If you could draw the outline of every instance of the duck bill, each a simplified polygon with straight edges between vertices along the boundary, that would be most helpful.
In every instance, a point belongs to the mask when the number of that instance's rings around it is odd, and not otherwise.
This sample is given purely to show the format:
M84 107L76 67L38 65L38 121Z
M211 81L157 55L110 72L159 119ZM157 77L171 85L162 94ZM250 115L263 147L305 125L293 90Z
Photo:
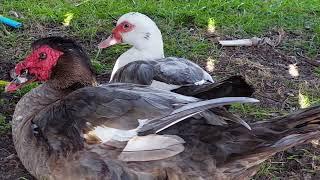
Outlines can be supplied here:
M108 38L99 43L98 47L99 49L103 49L109 47L113 45L122 43L122 39L121 36L116 36L118 35L111 34Z
M27 73L26 73L19 75L14 74L16 73L11 73L11 77L15 80L12 80L5 88L5 92L11 93L15 92L20 89L24 86L30 83L35 81L36 79L36 78L32 76Z

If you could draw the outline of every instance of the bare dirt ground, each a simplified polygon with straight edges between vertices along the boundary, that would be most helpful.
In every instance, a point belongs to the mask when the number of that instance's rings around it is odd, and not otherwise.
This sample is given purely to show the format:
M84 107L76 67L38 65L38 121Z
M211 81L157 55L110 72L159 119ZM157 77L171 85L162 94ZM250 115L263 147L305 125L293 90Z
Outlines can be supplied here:
M261 47L237 48L225 48L220 56L217 64L213 73L221 77L238 74L245 76L248 82L254 85L256 91L254 96L260 100L260 107L270 109L263 119L271 118L297 110L299 106L297 94L299 94L299 90L304 90L309 89L311 93L315 93L319 97L320 80L313 72L313 66L308 63L301 57L294 56L289 52L282 51L278 48L273 48L269 46ZM320 178L320 153L319 146L310 143L305 145L301 145L290 149L284 152L279 153L273 158L265 163L258 174L254 177L256 179L302 179L307 180ZM292 77L289 72L289 65L295 64L300 76ZM241 114L251 120L256 120L254 112L250 115Z
M232 48L222 48L218 57L212 57L214 62L210 70L217 77L224 77L237 74L243 75L249 83L253 84L256 90L255 97L261 100L260 107L272 109L274 111L266 113L265 118L271 118L280 114L294 111L299 108L298 99L299 90L310 90L310 93L316 94L319 93L320 84L319 77L313 73L314 66L306 62L306 57L298 56L295 52L291 52L281 46L277 47L273 47L266 45L258 47ZM264 164L262 169L255 177L255 179L320 179L320 150L316 145L308 144L293 148L285 152L279 153L273 158ZM33 179L31 175L24 169L15 152L11 138L11 132L9 131L0 135L0 179ZM19 99L17 96L1 93L0 111L6 116L6 121L10 122L14 110L15 104ZM35 25L29 30L28 35L37 38L47 35L66 35L61 31L65 31L54 26L47 26ZM9 61L5 61L0 63L0 75L3 80L10 80L8 72L15 65ZM18 49L10 49L1 54L1 59L13 59L16 52L25 52L28 48L28 46ZM290 67L297 68L299 75L295 77L289 74ZM243 114L247 119L256 120L254 114ZM79 42L84 43L85 47L93 47L92 42ZM282 41L290 41L291 35ZM205 59L203 66L208 66ZM106 79L100 76L101 81ZM94 41L99 41L99 38ZM31 41L34 39L27 39Z

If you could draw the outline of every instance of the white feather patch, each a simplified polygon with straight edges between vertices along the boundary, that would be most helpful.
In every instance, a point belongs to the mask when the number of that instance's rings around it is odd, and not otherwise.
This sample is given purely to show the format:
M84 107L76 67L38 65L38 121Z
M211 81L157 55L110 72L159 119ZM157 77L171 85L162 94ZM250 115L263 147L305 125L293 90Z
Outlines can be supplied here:
M174 89L180 88L181 86L170 84L164 83L159 81L153 80L150 86L154 88L165 90L170 91Z
M151 134L153 135L143 136L137 136L133 138L128 142L126 147L124 148L122 153L120 154L118 158L123 161L147 161L164 159L178 154L184 151L184 146L182 144L186 142L181 138L177 136L173 135L159 135Z
M203 80L193 83L196 85L202 85L207 81L203 79Z
M137 130L144 125L147 120L138 120L139 124L139 125L137 128L129 130L124 130L113 128L112 128L105 126L98 126L94 128L95 129L89 132L91 134L93 134L99 138L102 142L103 143L110 141L128 141L132 138L136 136L137 136Z

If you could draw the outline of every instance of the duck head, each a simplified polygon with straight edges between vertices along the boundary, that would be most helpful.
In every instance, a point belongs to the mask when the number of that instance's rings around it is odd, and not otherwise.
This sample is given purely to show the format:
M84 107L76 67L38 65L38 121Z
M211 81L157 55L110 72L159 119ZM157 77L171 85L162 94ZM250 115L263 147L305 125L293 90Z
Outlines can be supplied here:
M12 71L11 75L14 80L6 86L5 91L8 92L14 92L27 84L34 82L50 82L53 88L63 89L78 83L83 85L94 82L95 80L90 61L87 55L82 48L73 41L72 40L59 37L50 37L48 38L43 38L36 41L32 44L32 51L24 60L17 64Z
M112 33L107 39L102 41L98 46L101 49L106 48L113 45L122 43L131 45L135 48L139 50L152 50L156 49L163 52L163 45L162 36L160 31L156 24L147 16L143 14L136 12L131 12L121 16L118 20L116 26L112 31Z

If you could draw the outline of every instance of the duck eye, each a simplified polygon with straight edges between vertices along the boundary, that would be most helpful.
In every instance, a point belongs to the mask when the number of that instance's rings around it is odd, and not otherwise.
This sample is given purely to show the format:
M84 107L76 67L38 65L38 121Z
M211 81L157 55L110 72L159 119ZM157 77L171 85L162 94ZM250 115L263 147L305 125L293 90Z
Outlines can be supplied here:
M47 58L47 54L43 52L42 51L39 55L39 59L41 60L45 60Z
M125 24L122 26L126 29L130 28L129 27L129 24Z

